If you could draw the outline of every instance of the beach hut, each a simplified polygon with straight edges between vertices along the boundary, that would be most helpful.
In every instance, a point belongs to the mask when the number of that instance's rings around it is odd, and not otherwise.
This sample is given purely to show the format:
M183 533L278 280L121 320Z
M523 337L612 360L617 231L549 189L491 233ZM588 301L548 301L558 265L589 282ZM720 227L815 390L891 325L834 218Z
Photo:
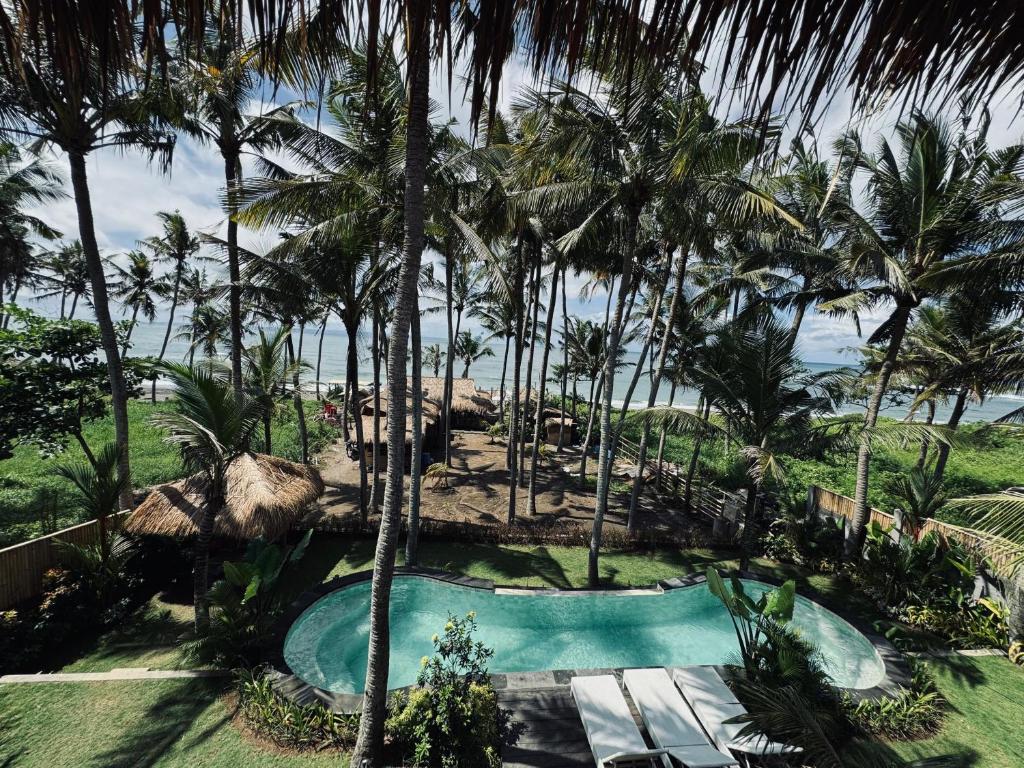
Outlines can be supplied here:
M428 452L439 445L439 431L440 401L424 396L422 400L422 442L423 450ZM372 453L373 445L373 431L374 399L372 395L367 395L360 403L364 448ZM382 391L380 395L380 451L382 455L387 444L387 415L389 411L389 404L387 393ZM408 392L406 403L406 427L405 431L406 457L406 468L410 466L410 456L412 437L412 394Z
M324 491L323 481L315 468L265 454L245 453L231 462L227 471L225 507L215 518L214 536L244 540L261 537L272 541L285 533L305 514L307 509ZM159 535L181 538L197 535L205 501L208 482L205 475L198 474L184 479L155 487L124 523L124 530L136 534Z
M452 429L470 429L474 430L485 429L495 420L496 408L490 392L478 389L473 378L454 378L453 382L452 397ZM444 384L444 377L423 377L421 383L425 396L439 404L443 402Z

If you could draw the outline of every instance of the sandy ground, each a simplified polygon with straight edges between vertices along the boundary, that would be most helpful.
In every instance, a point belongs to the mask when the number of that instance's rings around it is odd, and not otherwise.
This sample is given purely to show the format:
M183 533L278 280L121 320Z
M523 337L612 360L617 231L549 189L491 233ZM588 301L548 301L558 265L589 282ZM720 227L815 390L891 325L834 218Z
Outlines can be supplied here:
M485 433L456 431L453 435L452 465L448 479L448 488L432 488L433 480L424 479L421 507L422 517L482 524L506 522L509 491L505 444L492 442ZM575 476L579 468L579 451L574 447L559 456L553 452L538 471L537 513L533 516L526 516L528 492L527 488L517 489L517 523L525 525L589 524L593 517L595 494L592 488L579 488ZM321 516L357 520L359 475L357 462L347 458L340 440L319 457L319 468L328 489L321 499ZM648 492L641 501L639 526L662 529L686 527L692 523L682 512L672 509ZM605 523L625 527L629 500L628 494L612 491ZM595 469L595 461L589 460L588 473ZM380 489L382 494L384 480L382 471Z

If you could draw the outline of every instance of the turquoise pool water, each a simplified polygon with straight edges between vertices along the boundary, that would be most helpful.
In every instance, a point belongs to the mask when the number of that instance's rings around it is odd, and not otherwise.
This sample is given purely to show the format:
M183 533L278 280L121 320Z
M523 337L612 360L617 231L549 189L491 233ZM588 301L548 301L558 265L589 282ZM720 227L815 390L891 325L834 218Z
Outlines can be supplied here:
M527 594L522 592L481 590L408 574L395 578L391 606L391 650L389 688L414 684L422 656L433 654L431 636L442 631L450 613L460 616L476 610L479 639L496 652L489 667L493 673L563 669L608 668L718 664L738 659L738 647L728 613L704 584L664 592ZM308 683L337 693L360 693L364 688L369 626L370 583L366 581L337 590L318 600L296 620L285 639L284 656L292 671ZM870 642L853 626L813 601L798 596L793 624L820 649L835 684L850 688L870 688L882 681L885 667ZM772 587L758 582L746 581L747 592L755 596Z

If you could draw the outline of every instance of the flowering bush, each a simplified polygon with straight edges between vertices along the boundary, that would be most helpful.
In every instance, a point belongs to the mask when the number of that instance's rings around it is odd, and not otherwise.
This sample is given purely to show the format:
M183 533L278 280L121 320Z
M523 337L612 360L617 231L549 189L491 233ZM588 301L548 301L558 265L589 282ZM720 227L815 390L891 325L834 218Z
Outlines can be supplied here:
M433 657L423 657L416 689L407 695L399 693L393 698L387 728L393 741L404 757L418 766L434 768L480 768L487 765L496 768L501 764L500 749L508 731L508 715L499 709L486 664L494 652L471 638L476 628L475 613L471 611L463 620L450 615L443 634L432 637L436 652Z

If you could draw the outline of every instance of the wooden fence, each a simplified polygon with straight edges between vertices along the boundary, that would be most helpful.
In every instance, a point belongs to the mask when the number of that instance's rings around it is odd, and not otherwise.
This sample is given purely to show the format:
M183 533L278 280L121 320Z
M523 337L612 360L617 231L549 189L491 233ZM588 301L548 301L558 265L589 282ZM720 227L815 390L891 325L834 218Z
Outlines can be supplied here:
M0 550L0 610L4 610L43 593L43 576L47 570L59 564L60 560L59 549L54 543L60 541L81 545L93 544L99 541L99 524L94 520L64 529L48 535L11 546ZM118 530L128 512L123 512L108 517L108 531Z
M988 559L993 572L1003 576L1013 575L1014 566L1024 554L1020 549L1008 541L980 532L928 518L918 529L918 536L932 532L957 541ZM854 499L811 484L808 493L808 509L853 521ZM900 523L895 516L872 507L869 520L888 528L902 529Z

